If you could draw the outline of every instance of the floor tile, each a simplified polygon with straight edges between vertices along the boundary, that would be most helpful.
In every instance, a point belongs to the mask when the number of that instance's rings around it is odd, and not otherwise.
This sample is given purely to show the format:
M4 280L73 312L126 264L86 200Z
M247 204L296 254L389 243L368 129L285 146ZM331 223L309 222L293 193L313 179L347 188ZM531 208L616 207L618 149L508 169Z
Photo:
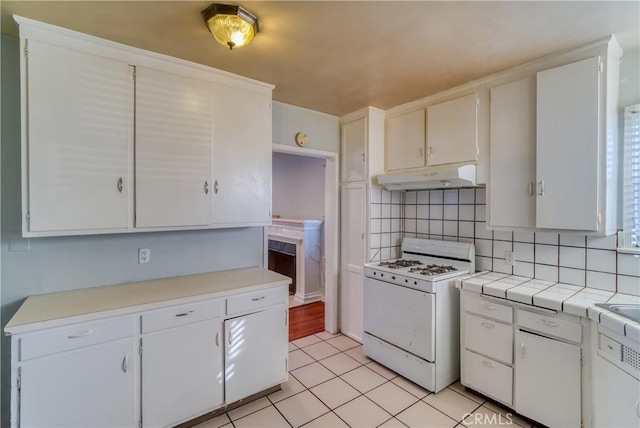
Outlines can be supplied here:
M406 425L401 422L397 419L396 418L392 418L387 421L379 426L378 428L406 428Z
M318 333L314 335L323 340L328 340L333 338L342 336L342 334L340 333L332 334L326 331L320 333Z
M326 342L320 342L304 348L304 352L316 360L320 360L339 353L341 351Z
M480 404L452 390L452 389L445 388L436 394L431 394L424 398L423 401L444 413L456 421L460 421L463 419L464 415L472 412L480 406Z
M358 367L361 366L361 363L357 361L343 353L340 353L325 359L324 359L319 362L337 375L341 375Z
M228 412L227 413L232 421L234 421L255 412L264 408L271 405L271 402L265 397L260 398L260 399L253 401L235 409Z
M398 386L390 382L388 382L367 393L366 396L392 415L396 415L418 401L419 399Z
M294 376L290 375L288 381L281 385L282 389L271 394L267 396L273 404L305 390L306 389Z
M412 382L401 376L399 376L391 380L391 382L399 386L408 392L420 399L426 397L430 392L416 384Z
M349 428L349 426L343 421L334 413L330 412L304 425L304 428Z
M289 359L288 363L289 367L289 371L291 371L309 364L313 363L314 359L303 351L299 349L289 352Z
M363 395L360 397L347 403L333 411L351 427L375 427L381 424L390 418L392 416Z
M364 355L363 351L362 346L357 346L344 352L349 356L362 364L366 364L370 362L372 360L370 359Z
M360 343L346 336L340 336L330 339L328 339L327 342L328 343L342 351L344 351L361 345Z
M305 387L310 388L335 377L333 373L319 363L314 363L292 371L290 373L298 379Z
M331 409L334 409L359 396L361 393L341 379L339 378L335 378L309 389L315 395L326 405Z
M292 343L296 346L300 348L304 348L305 347L319 342L323 340L318 337L314 335L309 335L311 336L304 337L293 341Z
M231 421L226 413L221 415L197 425L193 428L219 428L225 425L230 423Z
M359 391L365 393L386 382L386 379L364 366L362 366L343 375L340 377Z
M380 375L389 380L394 378L398 376L398 374L384 366L374 361L371 362L367 364L366 365L366 366Z
M295 350L299 348L296 346L291 342L288 343L288 348L289 352L290 352Z
M457 422L429 405L419 400L418 402L395 417L410 428L437 428L454 427L457 423Z
M240 419L233 422L235 428L290 428L290 425L287 421L278 411L275 407L270 406L265 408Z
M329 410L324 404L309 391L304 391L278 403L275 405L282 414L293 427L298 427L328 412Z
M486 399L476 394L471 390L468 389L458 381L448 386L448 388L452 389L457 392L474 401L480 404L485 403Z
M484 403L483 407L488 408L488 409L500 414L504 417L508 416L513 422L519 426L529 428L533 424L526 419L511 409L509 409L494 402L488 400Z

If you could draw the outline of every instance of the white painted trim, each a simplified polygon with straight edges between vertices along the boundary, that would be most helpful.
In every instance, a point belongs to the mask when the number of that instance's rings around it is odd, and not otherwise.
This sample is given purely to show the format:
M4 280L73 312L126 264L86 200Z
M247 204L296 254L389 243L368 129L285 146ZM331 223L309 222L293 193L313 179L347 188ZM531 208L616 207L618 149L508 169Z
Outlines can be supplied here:
M324 233L325 259L324 263L325 309L325 330L331 333L338 333L338 263L339 251L338 208L339 184L338 153L278 144L272 144L273 153L292 154L326 159L325 173Z

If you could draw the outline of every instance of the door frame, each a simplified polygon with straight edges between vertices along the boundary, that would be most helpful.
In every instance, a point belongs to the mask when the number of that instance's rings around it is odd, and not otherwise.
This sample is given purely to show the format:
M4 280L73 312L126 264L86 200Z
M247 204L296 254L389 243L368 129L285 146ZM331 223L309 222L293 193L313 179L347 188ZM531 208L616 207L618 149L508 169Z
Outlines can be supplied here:
M333 334L338 333L338 261L339 249L338 210L339 182L338 153L279 144L272 144L272 152L297 155L325 159L324 221L323 227L325 255L324 275L325 330ZM268 244L268 228L265 226L265 254L264 267L268 266L268 252L266 248Z

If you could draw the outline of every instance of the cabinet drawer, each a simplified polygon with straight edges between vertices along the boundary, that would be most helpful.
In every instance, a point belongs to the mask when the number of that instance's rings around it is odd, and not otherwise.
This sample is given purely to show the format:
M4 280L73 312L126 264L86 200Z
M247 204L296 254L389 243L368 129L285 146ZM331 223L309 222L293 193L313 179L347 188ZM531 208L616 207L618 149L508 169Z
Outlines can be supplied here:
M228 315L236 314L275 305L287 303L288 299L288 287L280 287L276 288L247 293L227 298L226 310Z
M465 307L466 311L485 316L494 319L509 323L513 323L513 308L509 306L498 304L488 300L467 296L465 302Z
M464 353L464 384L469 387L496 399L508 405L512 405L513 389L513 369L510 367L490 359L465 350Z
M218 299L214 300L206 301L171 307L141 315L142 327L142 333L146 333L179 326L209 319L218 318L222 316L222 306L223 300Z
M469 314L465 314L464 329L465 327L465 348L486 355L508 364L512 364L513 336L513 327L490 320Z
M132 336L134 329L134 320L132 316L86 323L81 323L66 327L24 337L20 339L20 360L24 361L29 359L98 344L118 339Z
M581 343L581 324L569 321L518 309L517 315L518 317L518 325L532 331L538 332L574 342Z

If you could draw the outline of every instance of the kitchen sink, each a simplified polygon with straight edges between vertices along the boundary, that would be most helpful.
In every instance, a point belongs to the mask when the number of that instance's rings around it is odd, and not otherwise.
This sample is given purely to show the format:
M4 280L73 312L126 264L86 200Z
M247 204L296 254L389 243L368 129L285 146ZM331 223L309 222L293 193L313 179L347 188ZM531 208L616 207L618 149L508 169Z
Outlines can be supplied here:
M595 306L603 308L613 312L620 316L634 321L640 324L640 304L596 304Z

